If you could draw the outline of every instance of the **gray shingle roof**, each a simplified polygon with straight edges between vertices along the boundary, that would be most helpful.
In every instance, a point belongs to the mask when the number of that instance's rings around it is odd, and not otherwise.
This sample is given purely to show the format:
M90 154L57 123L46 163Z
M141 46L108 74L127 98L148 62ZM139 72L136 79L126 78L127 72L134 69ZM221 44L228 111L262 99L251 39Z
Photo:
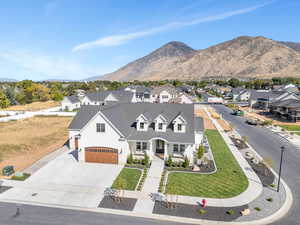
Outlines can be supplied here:
M272 101L270 100L272 100L277 98L287 92L281 92L267 91L253 90L252 92L251 90L250 100L264 99Z
M100 111L104 114L121 133L129 140L148 140L152 138L162 138L170 142L187 143L195 143L195 137L194 130L198 131L203 130L203 120L201 124L201 119L194 117L194 106L187 104L164 104L142 103L117 103L101 106L97 106L93 105L83 106L70 124L69 129L81 130L90 119L91 119ZM172 121L180 114L186 120L187 124L185 133L174 133L172 126ZM154 130L153 121L160 114L167 119L168 123L166 132L158 132ZM136 130L136 118L141 114L145 115L149 121L150 125L147 131L140 131Z
M76 103L80 102L79 98L77 97L79 96L73 95L71 96L66 96L67 99L72 103Z
M117 98L119 102L131 102L131 101L133 97L134 93L133 93L129 91L116 90L114 91L101 91L93 93L86 94L87 97L92 101L98 101L102 102L105 101L106 97L110 95L111 94L116 98Z

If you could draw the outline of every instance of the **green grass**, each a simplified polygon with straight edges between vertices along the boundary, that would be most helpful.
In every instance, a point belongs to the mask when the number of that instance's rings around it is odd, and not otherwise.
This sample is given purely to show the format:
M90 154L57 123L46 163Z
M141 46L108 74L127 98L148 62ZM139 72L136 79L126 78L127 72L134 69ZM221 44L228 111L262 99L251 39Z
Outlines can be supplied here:
M112 186L112 188L118 189L119 187L116 185L120 182L117 181L121 179L125 181L125 185L124 183L125 188L123 189L128 190L135 190L135 189L137 185L139 180L142 173L143 172L139 169L129 168L123 168L122 170L114 182Z
M23 181L27 179L29 176L30 178L30 174L28 173L23 173L23 176L15 176L15 175L10 179L12 180Z
M168 177L167 188L167 193L174 194L190 196L204 197L211 198L228 198L236 196L246 190L248 186L248 182L247 178L243 172L223 139L217 130L206 130L205 134L207 137L213 152L217 167L217 172L213 174L200 174L188 173L174 172L170 173Z
M291 131L300 131L300 125L277 125L279 126L286 130Z

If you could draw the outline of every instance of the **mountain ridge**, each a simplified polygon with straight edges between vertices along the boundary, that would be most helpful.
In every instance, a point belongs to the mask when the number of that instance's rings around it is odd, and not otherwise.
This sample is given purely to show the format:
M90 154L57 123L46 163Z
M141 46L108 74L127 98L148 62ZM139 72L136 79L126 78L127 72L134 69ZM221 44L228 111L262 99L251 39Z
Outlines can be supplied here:
M238 77L242 78L257 77L266 77L283 76L300 77L300 43L292 42L280 42L261 36L242 36L214 45L205 49L197 50L194 49L184 43L175 41L170 42L164 45L145 56L127 64L116 71L98 78L102 80L116 80L121 81L144 80L179 79L183 80L190 79L199 79L207 77Z

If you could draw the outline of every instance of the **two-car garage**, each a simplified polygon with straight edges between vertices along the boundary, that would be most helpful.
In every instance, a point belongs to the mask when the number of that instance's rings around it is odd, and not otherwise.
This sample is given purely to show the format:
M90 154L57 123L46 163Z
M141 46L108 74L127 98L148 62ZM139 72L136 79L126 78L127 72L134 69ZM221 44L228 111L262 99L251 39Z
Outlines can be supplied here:
M89 147L85 148L85 160L86 162L97 163L101 163L118 164L118 150L113 148L103 147Z

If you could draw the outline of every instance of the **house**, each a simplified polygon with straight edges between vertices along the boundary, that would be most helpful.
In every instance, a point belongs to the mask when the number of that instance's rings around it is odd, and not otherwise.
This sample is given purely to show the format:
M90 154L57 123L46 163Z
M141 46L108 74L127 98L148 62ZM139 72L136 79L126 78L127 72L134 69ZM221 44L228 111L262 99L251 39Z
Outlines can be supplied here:
M64 111L72 111L80 108L83 97L84 99L85 93L83 90L79 89L75 91L76 93L75 95L69 96L65 96L61 102L61 109Z
M222 97L218 97L207 93L206 92L202 92L201 94L202 98L203 101L207 103L216 104L222 104L224 103L224 99Z
M253 90L249 99L249 106L253 108L268 109L271 102L275 102L282 101L290 99L294 99L299 100L300 98L296 93L291 93L283 91L260 90Z
M231 96L233 101L248 101L250 97L251 93L251 91L247 89L243 88L233 88L231 91Z
M186 104L193 104L193 99L191 97L184 93L180 94L179 95L179 96L175 98L169 100L169 103Z
M189 94L193 91L194 87L190 85L182 85L177 88L180 92L187 93Z
M136 102L135 95L134 93L127 91L123 91L117 90L115 91L101 91L93 93L89 93L85 95L82 101L82 105L102 105L107 103L108 102Z
M151 92L151 102L160 103L166 103L170 101L172 99L176 98L181 93L173 87L169 85L164 85L162 86L153 87L152 91Z
M203 118L195 116L193 104L163 104L141 103L113 103L105 105L83 105L69 126L69 137L70 149L78 151L78 159L82 162L111 163L118 164L125 164L130 153L135 157L143 157L146 153L151 160L155 154L159 154L162 158L166 159L170 156L182 161L185 157L189 159L190 163L194 163L194 157L197 148L202 141L204 129L203 126Z
M280 118L287 120L291 122L296 122L300 121L300 100L292 99L287 99L289 100L284 100L270 103L269 110L270 108L270 113Z
M137 102L151 102L151 97L150 99L152 88L143 86L141 85L131 85L123 89L126 91L129 91L135 93L135 97Z
M280 91L292 93L296 93L300 91L299 90L297 86L293 84L286 84L288 85L283 85L275 86L273 87L273 91L277 92Z

